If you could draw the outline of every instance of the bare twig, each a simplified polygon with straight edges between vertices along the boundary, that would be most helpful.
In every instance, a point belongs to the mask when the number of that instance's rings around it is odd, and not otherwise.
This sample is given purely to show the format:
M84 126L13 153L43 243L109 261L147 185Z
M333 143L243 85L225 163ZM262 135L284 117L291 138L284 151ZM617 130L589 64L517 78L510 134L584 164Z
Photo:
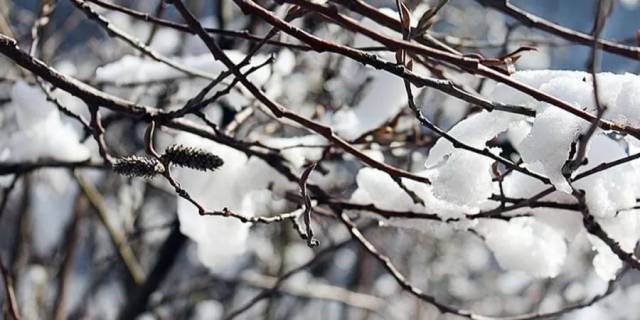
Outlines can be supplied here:
M252 307L260 301L268 297L276 292L282 283L292 276L334 253L352 242L349 239L321 250L309 261L291 270L280 276L270 289L264 290L257 295L245 304L228 314L225 318L225 320L230 320L237 317Z
M0 258L0 271L4 283L5 291L5 298L7 303L9 314L14 320L20 320L21 318L19 311L19 309L16 298L12 280L8 270L6 268L3 261L1 256Z
M15 173L9 185L7 186L2 188L2 199L0 202L0 219L2 218L3 214L8 203L8 201L12 191L14 190L16 186L18 181L21 177L20 173Z
M74 176L81 190L89 202L95 210L100 220L107 231L120 260L126 268L127 272L126 274L134 284L139 285L143 283L145 277L143 269L136 258L132 249L127 243L125 236L117 230L115 226L110 222L107 208L103 198L93 185L88 181L79 173L75 172Z
M402 288L416 297L436 307L441 313L448 313L471 319L494 319L491 317L487 317L475 314L469 311L450 306L441 302L434 297L425 293L420 289L412 285L400 271L395 266L388 257L378 251L378 249L370 242L366 239L359 229L344 212L336 212L338 215L340 220L347 228L354 239L355 239L361 244L364 249L382 263L388 272ZM341 211L336 208L335 210Z
M153 59L179 71L191 76L212 80L216 78L209 74L192 68L186 65L173 61L152 49L142 41L128 34L115 26L108 20L95 11L83 0L71 0L72 3L79 9L83 11L88 18L94 21L107 31L107 35L114 36L126 42L134 48Z
M306 229L306 235L307 245L310 247L315 247L319 245L319 242L315 239L313 231L311 227L311 216L312 208L311 199L308 194L307 187L307 181L311 172L313 171L317 163L313 163L306 168L303 172L300 179L299 184L303 201L303 209L304 207L303 217Z
M337 136L330 127L321 124L290 111L278 103L269 98L258 88L242 74L238 68L220 48L197 20L180 1L174 1L174 5L192 28L196 31L198 35L205 43L216 60L220 60L227 67L254 96L258 100L262 103L278 118L285 118L293 121L319 134L358 158L368 165L386 172L391 175L404 177L413 180L424 183L430 183L428 179L405 171L377 161L363 153L343 139Z
M629 46L605 40L600 40L590 35L573 30L559 25L528 12L515 6L508 0L475 0L483 5L488 6L505 13L520 21L527 26L537 28L562 38L571 42L591 47L595 40L605 51L636 60L640 60L640 47Z

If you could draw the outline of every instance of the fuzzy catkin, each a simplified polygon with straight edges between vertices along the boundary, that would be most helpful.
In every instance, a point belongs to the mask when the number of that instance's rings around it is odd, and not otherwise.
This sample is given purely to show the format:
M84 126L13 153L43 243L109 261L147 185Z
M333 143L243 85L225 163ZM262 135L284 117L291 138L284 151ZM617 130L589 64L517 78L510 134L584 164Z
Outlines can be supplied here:
M162 157L164 161L179 166L203 171L210 170L215 170L224 164L224 161L219 157L203 149L181 145L173 145L168 147Z
M116 173L131 177L139 177L150 178L156 175L164 172L164 166L157 159L141 156L135 155L116 159L113 164L113 169Z

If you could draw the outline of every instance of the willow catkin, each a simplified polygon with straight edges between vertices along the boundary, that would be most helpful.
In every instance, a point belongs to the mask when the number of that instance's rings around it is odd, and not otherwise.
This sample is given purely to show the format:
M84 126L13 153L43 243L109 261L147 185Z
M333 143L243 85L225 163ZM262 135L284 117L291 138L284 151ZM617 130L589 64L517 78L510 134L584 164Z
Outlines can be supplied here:
M179 166L203 171L210 170L215 170L224 164L224 161L219 157L201 148L189 147L182 145L172 145L166 149L162 157L164 161Z
M164 172L164 166L157 159L141 156L135 155L116 159L113 164L113 170L119 174L131 177L139 177L150 178L156 175Z

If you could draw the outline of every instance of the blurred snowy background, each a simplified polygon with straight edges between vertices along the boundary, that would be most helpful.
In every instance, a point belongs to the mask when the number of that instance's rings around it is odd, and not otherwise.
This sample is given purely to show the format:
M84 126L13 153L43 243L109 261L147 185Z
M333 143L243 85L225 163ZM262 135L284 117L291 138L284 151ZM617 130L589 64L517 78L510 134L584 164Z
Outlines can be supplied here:
M201 217L189 202L177 196L165 179L124 178L102 168L86 168L100 161L97 144L78 121L58 111L31 75L0 55L0 185L3 189L0 216L0 257L12 275L19 309L24 319L223 319L274 284L281 275L309 262L238 319L458 319L405 292L376 259L350 238L349 231L320 205L312 223L321 247L309 248L289 222L251 225L223 217ZM640 280L636 270L625 271L619 260L581 229L579 216L561 209L533 208L512 213L534 214L536 218L449 225L430 221L395 221L352 210L368 239L390 258L414 285L445 303L485 315L504 316L550 312L587 301L607 291L608 281L619 276L613 293L595 305L560 316L564 319L637 319L640 309ZM367 138L359 146L370 158L431 177L435 185L428 189L406 182L427 204L419 207L389 176L364 166L350 155L335 149L308 180L337 198L387 209L434 212L445 218L462 218L464 212L479 212L500 203L488 200L498 184L491 181L490 162L460 157L430 131L419 127L409 111L403 83L398 78L337 56L266 45L250 62L255 67L273 57L273 61L248 77L272 98L300 114L331 126L344 139ZM144 57L125 43L109 36L69 1L60 0L56 6L33 54L55 69L126 100L168 110L178 109L210 81L189 77L161 63ZM428 117L445 129L458 128L459 137L483 145L505 130L496 143L510 157L517 153L537 172L543 172L560 191L563 187L561 174L550 169L561 159L551 152L543 160L527 154L526 148L564 150L572 142L560 139L584 131L586 127L492 82L453 72L450 77L499 101L539 107L535 121L480 112L465 102L429 89L414 92ZM267 216L300 211L298 188L265 162L240 151L185 132L164 127L155 134L159 151L175 143L203 148L221 157L226 165L211 174L178 167L175 179L210 211L227 207L247 215ZM509 17L470 0L450 0L430 31L437 39L461 41L460 51L494 57L527 45L537 47L517 61L516 70L589 70L591 49L521 25ZM278 149L297 176L309 162L319 160L328 141L288 122L277 121L244 90L235 90L205 109L204 115L235 139ZM613 230L625 249L632 252L640 235L638 210L621 211L633 206L640 197L636 164L584 181L589 208ZM148 43L156 52L213 77L224 70L197 37L153 25L92 4L96 11L122 30ZM519 0L512 4L577 31L591 33L596 0ZM603 98L612 109L610 120L638 126L639 77L607 75L602 80L609 94ZM113 112L103 112L107 144L116 156L144 154L145 123ZM570 101L593 107L591 85L580 85L587 73L517 73L519 79ZM0 33L15 38L24 51L32 46L32 27L42 2L0 0L0 12L4 19ZM631 0L616 1L601 37L637 46L636 33L640 28L640 2ZM323 38L356 46L371 46L377 43L310 16L294 23ZM637 143L598 131L589 158L610 162L638 150ZM263 35L269 30L254 17L243 16L231 1L225 1L225 29L241 30L250 26L252 33ZM601 71L639 74L640 61L603 53ZM151 1L116 1L122 5L182 22L174 8ZM185 1L206 26L219 27L217 1ZM514 198L529 196L542 189L513 173L504 185ZM81 100L56 89L50 94L68 109L88 120L91 114ZM248 51L251 43L235 38L227 43L227 54L238 63ZM18 168L15 164L83 162L78 168ZM436 1L407 1L417 17ZM379 8L395 9L394 1L370 1ZM0 297L4 317L8 317L7 294L2 290ZM545 200L569 203L558 191ZM391 133L370 132L386 125L394 127ZM295 39L283 34L277 39L295 44ZM393 61L393 53L381 52L379 56ZM202 119L190 114L185 118L202 124ZM273 9L282 17L284 8ZM383 30L365 19L363 23Z

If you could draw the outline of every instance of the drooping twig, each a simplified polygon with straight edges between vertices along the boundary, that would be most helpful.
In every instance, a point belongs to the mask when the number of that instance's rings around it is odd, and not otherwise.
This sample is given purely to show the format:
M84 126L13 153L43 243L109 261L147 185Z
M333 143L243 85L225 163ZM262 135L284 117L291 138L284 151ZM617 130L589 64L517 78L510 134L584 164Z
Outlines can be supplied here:
M602 119L607 108L607 106L602 105L600 97L597 75L597 71L600 63L599 47L598 40L604 28L608 14L604 7L605 1L598 1L597 4L596 16L594 24L594 30L593 35L594 39L591 54L591 63L590 70L592 77L593 96L597 113L597 120L592 122L586 133L580 136L577 143L577 151L574 159L569 159L562 169L563 176L568 177L586 161L586 154L589 141L596 131L598 127L598 122Z
M303 220L305 224L307 245L310 247L315 247L319 245L318 239L315 239L313 231L311 227L311 219L312 205L310 196L308 194L307 185L307 181L311 172L313 171L317 163L311 163L303 172L299 181L299 186L301 191L301 195L303 199L303 206L304 210L303 215Z

